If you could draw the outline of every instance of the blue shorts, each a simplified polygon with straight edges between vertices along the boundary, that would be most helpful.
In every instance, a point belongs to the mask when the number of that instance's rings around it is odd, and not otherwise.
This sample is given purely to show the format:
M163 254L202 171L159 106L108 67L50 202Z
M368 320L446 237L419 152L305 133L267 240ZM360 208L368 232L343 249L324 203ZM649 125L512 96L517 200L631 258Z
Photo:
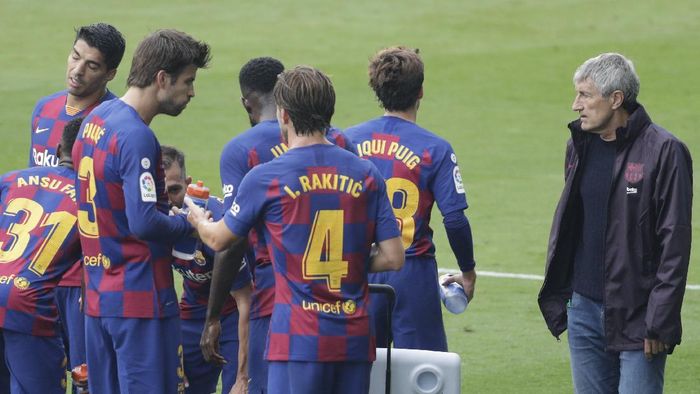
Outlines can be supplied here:
M236 312L224 317L222 321L222 331L219 343L221 353L227 361L222 373L222 368L204 360L200 346L200 341L204 325L204 319L181 320L181 324L184 353L184 370L190 385L186 390L186 394L207 394L216 392L219 376L222 375L222 393L228 393L235 383L238 365L238 313Z
M447 341L443 323L436 262L434 258L406 258L405 263L401 270L369 274L369 283L390 284L396 291L396 302L392 316L392 330L394 347L398 348L440 351L447 351ZM385 294L371 294L370 313L374 321L377 347L387 347L388 335L386 322L388 304Z
M283 394L356 394L369 393L371 362L314 362L292 361L269 361L269 369L268 388L270 393Z
M181 332L179 315L161 319L149 319L85 316L89 392L102 394L119 393L184 393L183 349L181 343Z
M68 370L69 370L86 362L85 339L85 329L84 314L80 309L79 300L81 296L81 287L70 287L58 286L55 290L55 297L61 324L62 333L62 337L68 360Z
M267 393L268 372L268 363L264 358L265 351L269 328L270 320L270 315L254 319L249 320L249 352L248 356L249 374L249 393L254 394L263 394Z
M0 387L3 393L45 393L66 394L66 359L61 339L57 336L35 336L8 330L1 330L0 341L4 342L4 360L10 375L9 390L4 387Z

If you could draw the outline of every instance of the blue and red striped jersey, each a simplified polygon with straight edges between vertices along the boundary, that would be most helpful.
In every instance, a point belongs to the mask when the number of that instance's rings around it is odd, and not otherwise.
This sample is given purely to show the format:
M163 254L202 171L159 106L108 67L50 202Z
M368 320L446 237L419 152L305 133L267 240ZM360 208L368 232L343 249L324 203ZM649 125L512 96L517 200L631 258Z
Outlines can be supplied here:
M237 136L227 143L222 152L220 163L220 175L223 187L224 201L224 210L228 210L231 206L241 181L246 174L257 165L268 162L278 157L289 149L283 140L277 120L268 120L261 122ZM250 315L252 319L268 316L272 313L274 302L274 275L264 239L258 235L260 229L253 228L248 236L250 247L249 251L246 255L246 259L250 264L254 282ZM340 130L336 128L331 128L326 136L329 141L356 154L353 145L348 141Z
M76 187L77 191L78 219L82 249L86 295L86 314L97 317L155 318L174 316L179 314L171 267L173 243L191 234L192 230L184 215L168 216L169 206L165 186L160 145L154 133L141 119L135 109L118 98L104 103L97 107L84 120L74 146L72 156L77 169Z
M234 234L244 235L258 222L264 223L263 233L274 268L275 280L274 307L270 324L270 335L266 354L268 360L323 361L370 361L374 359L375 345L368 316L368 277L370 244L399 236L396 220L386 196L385 184L376 166L333 144L319 144L291 149L278 158L253 169L244 177L232 206L223 217L227 226Z
M450 144L442 138L412 122L393 116L383 116L347 129L346 134L355 146L360 157L369 160L375 164L386 181L388 194L402 234L402 239L407 257L420 256L434 256L435 248L432 238L433 232L429 225L433 203L436 202L443 216L455 211L467 209L467 203L465 189L457 162L457 158Z
M98 101L79 112L69 114L66 112L67 92L68 91L64 90L42 98L36 104L31 117L30 130L31 137L29 157L29 167L38 166L43 166L54 167L58 165L58 159L56 155L56 150L57 146L60 141L65 125L71 120L78 117L83 117L90 113L94 108L102 102L116 98L111 92L107 91Z
M0 328L40 336L53 336L58 334L57 318L54 291L62 275L78 261L81 252L78 234L75 202L76 194L74 183L75 175L74 171L63 166L55 167L34 167L9 173L0 178Z
M204 319L206 316L215 252L198 240L193 258L174 257L173 268L183 276L183 291L180 303L180 316L182 320ZM232 286L231 291L240 289L251 284L251 278L248 265L244 264L241 268ZM209 197L207 208L212 213L213 220L219 220L223 215L223 201L214 197ZM229 295L221 311L221 316L226 316L237 311L237 306L233 297Z

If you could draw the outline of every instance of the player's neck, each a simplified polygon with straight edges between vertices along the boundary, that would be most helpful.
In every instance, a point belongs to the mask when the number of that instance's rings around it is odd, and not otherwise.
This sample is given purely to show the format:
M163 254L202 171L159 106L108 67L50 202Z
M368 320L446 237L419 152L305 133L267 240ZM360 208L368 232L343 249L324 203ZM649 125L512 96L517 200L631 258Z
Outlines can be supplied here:
M388 116L397 117L410 122L415 123L417 118L417 108L412 108L412 109L401 111L385 111L384 116Z
M122 101L136 110L140 117L146 125L149 125L153 119L158 113L158 103L154 93L150 87L142 88L132 86L128 88L125 94L121 98Z
M324 133L321 131L316 131L309 135L297 135L294 131L290 131L288 137L288 144L289 149L297 148L302 147L320 144L331 144L326 138Z
M67 113L72 114L76 114L82 111L86 108L92 105L103 97L106 93L106 87L88 96L84 97L80 97L73 95L69 93L67 95L65 107Z
M274 106L265 106L261 107L260 111L259 122L267 121L271 120L275 120L277 119L276 114L276 106L272 105Z

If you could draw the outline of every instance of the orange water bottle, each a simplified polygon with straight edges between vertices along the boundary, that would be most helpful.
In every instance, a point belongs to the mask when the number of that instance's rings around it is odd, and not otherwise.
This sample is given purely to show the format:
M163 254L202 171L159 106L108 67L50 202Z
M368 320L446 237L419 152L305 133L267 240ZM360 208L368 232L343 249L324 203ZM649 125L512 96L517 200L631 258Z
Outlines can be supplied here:
M88 378L87 365L84 363L72 369L71 374L73 385L76 389L76 393L81 394L88 394Z
M209 196L210 192L208 187L204 186L203 181L199 180L194 184L188 185L186 195L188 197L197 205L206 210Z

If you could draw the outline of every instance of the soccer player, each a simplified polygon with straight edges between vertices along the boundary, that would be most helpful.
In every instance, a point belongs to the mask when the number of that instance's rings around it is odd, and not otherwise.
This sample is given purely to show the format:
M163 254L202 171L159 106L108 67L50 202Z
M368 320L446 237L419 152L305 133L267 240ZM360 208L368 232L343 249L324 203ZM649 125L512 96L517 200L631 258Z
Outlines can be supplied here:
M417 51L402 47L394 47L379 51L370 62L369 69L370 84L385 112L383 116L347 129L345 134L356 146L360 156L373 162L386 180L388 193L395 214L399 222L407 260L401 271L370 275L370 283L384 283L393 286L397 294L392 323L393 340L396 347L441 351L448 350L440 306L435 248L432 239L433 232L429 224L434 201L440 210L451 247L462 273L459 278L469 299L473 298L476 277L471 227L464 213L467 206L464 186L457 163L457 157L448 142L416 124L417 111L423 94L424 67ZM386 300L376 296L372 305L372 313L377 329L377 345L387 347Z
M248 114L252 127L227 143L222 152L220 162L220 173L224 194L224 211L230 209L238 190L241 180L254 166L271 161L287 151L288 147L282 137L276 115L275 99L272 93L279 74L284 71L284 66L279 60L269 57L260 57L249 60L239 71L239 81L242 105ZM249 368L250 377L249 392L254 393L264 393L267 389L267 363L264 359L264 352L274 301L274 276L270 258L265 241L260 232L253 229L248 236L250 247L246 258L253 266L254 287L250 317ZM354 151L341 132L336 129L331 129L326 137L330 141L343 148ZM232 254L226 251L219 254L222 259L229 260Z
M158 30L145 38L136 48L127 82L128 89L123 97L106 102L95 108L85 120L73 150L73 160L77 164L78 220L84 257L85 282L86 342L90 392L101 393L133 392L166 393L184 391L179 313L171 266L173 243L190 235L193 230L182 215L169 216L160 145L149 125L155 116L162 113L177 117L194 95L194 82L198 68L206 67L210 58L208 45L184 33L173 30Z
M0 178L0 333L0 346L3 350L3 361L10 375L9 387L6 378L1 378L0 393L65 393L65 356L58 323L54 292L57 284L63 274L79 261L81 252L77 226L75 175L70 153L82 120L76 117L66 125L57 149L59 167L35 167L8 173Z
M29 157L29 166L58 166L57 146L66 123L75 117L84 117L101 102L115 98L115 96L105 87L115 76L125 50L125 41L122 35L114 26L104 23L98 23L77 28L75 39L67 60L66 81L67 89L42 98L37 103L32 113L30 127L31 139Z
M252 169L242 181L232 207L219 222L209 222L202 209L191 204L188 218L207 245L218 251L233 244L244 248L245 237L258 221L265 223L263 232L272 261L275 275L275 297L266 356L269 362L268 391L272 393L360 393L368 391L370 368L376 354L368 313L368 272L401 268L404 258L397 225L387 198L384 181L374 166L328 141L325 137L334 110L335 94L329 78L315 68L300 66L280 74L273 92L277 106L277 118L289 150L278 158ZM212 291L202 343L205 356L217 356L215 346L220 330L218 310L235 270L235 265L215 266ZM371 244L376 243L375 253L370 257Z
M176 257L172 267L183 276L183 293L180 302L180 311L184 356L184 370L190 386L185 390L187 394L201 393L206 394L215 392L219 376L222 375L222 389L224 393L229 393L235 382L237 392L246 392L248 381L247 355L248 351L248 326L251 290L251 279L247 264L243 265L235 280L230 296L226 301L221 314L223 335L221 339L221 352L229 362L222 367L205 362L199 344L204 325L215 253L197 240L193 245L190 239L183 243L175 246L172 254ZM191 177L186 175L184 154L176 148L163 145L162 150L166 189L171 204L179 208L183 206L187 186L191 183ZM212 214L213 219L218 220L223 216L222 200L211 196L208 200L207 208Z

